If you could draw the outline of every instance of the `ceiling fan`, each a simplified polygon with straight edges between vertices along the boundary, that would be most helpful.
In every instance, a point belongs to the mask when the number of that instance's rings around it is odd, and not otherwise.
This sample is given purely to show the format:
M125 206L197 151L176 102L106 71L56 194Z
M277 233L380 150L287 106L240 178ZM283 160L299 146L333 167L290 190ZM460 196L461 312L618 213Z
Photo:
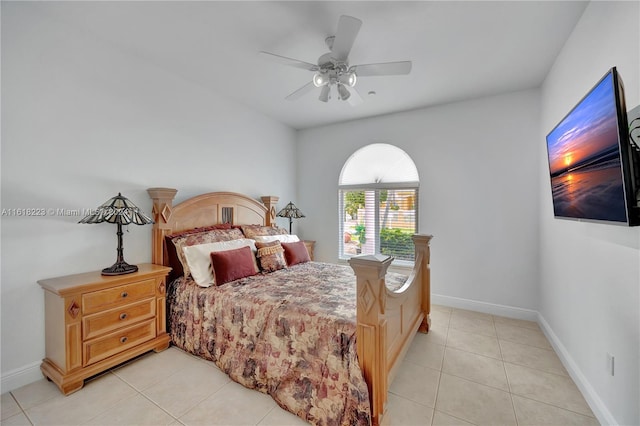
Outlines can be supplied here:
M319 100L326 103L329 99L334 86L339 99L348 101L352 105L357 105L363 101L355 87L358 78L369 76L400 75L410 74L412 63L407 61L354 65L349 65L348 56L362 24L362 20L342 14L339 19L336 35L324 39L330 51L320 56L316 64L310 63L263 51L258 52L264 57L286 65L314 72L312 80L286 97L287 100L295 100L316 88L321 88Z

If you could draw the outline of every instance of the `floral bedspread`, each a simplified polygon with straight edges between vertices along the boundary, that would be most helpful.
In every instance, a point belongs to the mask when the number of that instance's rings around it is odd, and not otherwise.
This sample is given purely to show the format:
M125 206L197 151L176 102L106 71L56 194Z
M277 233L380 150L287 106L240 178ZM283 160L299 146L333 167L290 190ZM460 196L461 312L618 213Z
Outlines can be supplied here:
M356 345L356 279L350 267L316 262L309 262L273 272L245 278L217 287L200 288L190 280L179 279L173 282L169 291L169 327L173 343L184 350L213 361L235 381L245 386L271 395L280 406L313 424L326 425L349 425L370 424L370 412L368 390L357 360ZM386 277L389 288L399 288L407 277L391 274Z

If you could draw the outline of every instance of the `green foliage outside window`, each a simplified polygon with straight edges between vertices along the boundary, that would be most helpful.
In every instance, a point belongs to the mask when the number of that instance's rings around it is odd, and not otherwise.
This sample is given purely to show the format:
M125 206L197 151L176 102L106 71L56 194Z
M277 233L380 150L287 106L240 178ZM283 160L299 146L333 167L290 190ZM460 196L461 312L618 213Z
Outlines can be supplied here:
M359 209L365 208L365 191L349 191L345 192L344 199L344 208L346 213L352 218L356 220L358 219L357 214ZM388 191L383 189L380 193L380 202L383 203L387 201Z
M413 261L414 259L414 246L412 238L413 232L396 228L383 228L380 232L380 252L383 254L395 257L395 259Z
M365 195L364 191L350 191L345 193L344 198L344 206L345 212L353 218L357 220L357 215L358 209L365 208Z
M355 236L361 245L365 244L366 242L365 232L366 232L365 226L363 224L359 224L355 226Z

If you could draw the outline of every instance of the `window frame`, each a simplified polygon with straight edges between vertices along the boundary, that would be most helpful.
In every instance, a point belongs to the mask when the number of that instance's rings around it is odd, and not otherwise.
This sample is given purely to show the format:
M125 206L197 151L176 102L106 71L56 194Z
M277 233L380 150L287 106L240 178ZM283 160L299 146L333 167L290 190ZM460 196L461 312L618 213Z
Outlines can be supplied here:
M342 185L338 185L339 235L338 243L339 247L338 254L339 260L343 261L348 260L356 255L345 253L344 238L346 215L344 208L344 193L350 191L374 191L374 201L375 205L374 220L376 225L374 231L374 250L375 254L380 254L380 192L386 190L406 190L415 192L414 211L414 233L417 233L419 229L419 182L392 182L388 183L370 183L364 184ZM414 261L395 259L392 264L396 266L401 266L410 267L414 265Z

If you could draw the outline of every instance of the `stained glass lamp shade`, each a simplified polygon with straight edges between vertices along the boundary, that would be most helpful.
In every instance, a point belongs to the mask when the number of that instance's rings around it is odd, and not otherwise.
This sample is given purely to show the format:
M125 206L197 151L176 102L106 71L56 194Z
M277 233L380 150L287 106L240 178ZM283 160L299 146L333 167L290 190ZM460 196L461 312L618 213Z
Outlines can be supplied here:
M93 224L102 222L115 223L117 227L118 246L117 251L117 260L115 264L108 268L102 269L102 275L121 275L136 272L139 268L135 265L130 265L124 261L123 254L122 225L128 225L132 223L138 225L152 224L155 222L130 201L119 193L118 195L110 199L96 209L96 211L80 220L79 223Z
M292 220L305 217L305 215L290 201L284 208L277 213L277 217L284 217L289 218L289 232L291 235L292 229Z

